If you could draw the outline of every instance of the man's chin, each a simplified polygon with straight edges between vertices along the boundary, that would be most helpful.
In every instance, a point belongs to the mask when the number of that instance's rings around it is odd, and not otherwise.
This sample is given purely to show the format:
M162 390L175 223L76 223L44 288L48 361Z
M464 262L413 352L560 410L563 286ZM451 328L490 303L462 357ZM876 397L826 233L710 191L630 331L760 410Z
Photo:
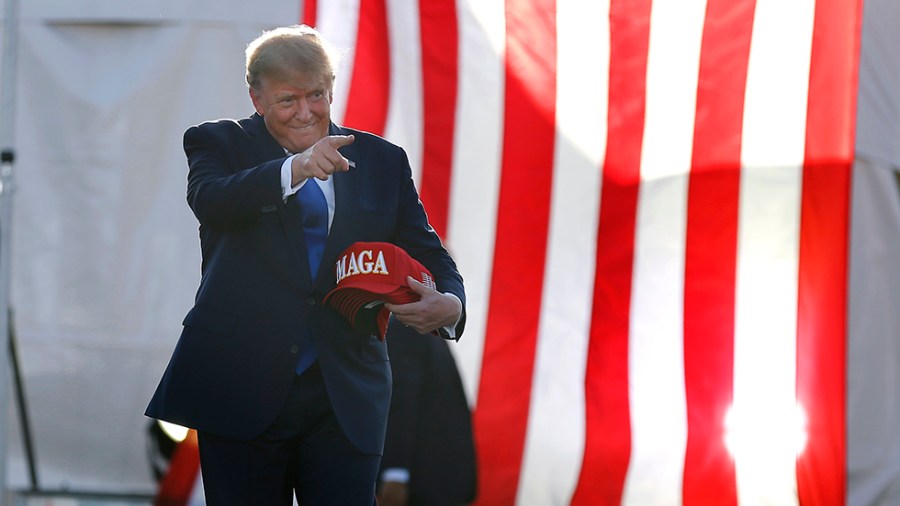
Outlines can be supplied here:
M292 135L290 139L291 145L295 147L294 152L301 152L307 149L323 138L327 135L319 132L314 133L312 132L304 132L303 134L297 135Z

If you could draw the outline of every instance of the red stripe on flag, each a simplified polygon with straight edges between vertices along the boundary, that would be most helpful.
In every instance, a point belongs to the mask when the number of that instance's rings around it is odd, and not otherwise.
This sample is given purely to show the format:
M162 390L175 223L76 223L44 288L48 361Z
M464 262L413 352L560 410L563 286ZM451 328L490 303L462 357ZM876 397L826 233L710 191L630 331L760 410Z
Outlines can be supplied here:
M555 0L506 0L507 41L503 151L493 274L486 327L480 387L474 421L479 461L479 504L492 506L515 504L528 418L546 256L555 134L556 64Z
M352 73L343 123L347 126L383 135L386 125L390 87L390 78L391 72L387 17L385 0L360 0L358 29Z
M591 329L586 366L585 390L586 416L585 452L578 484L572 500L573 505L620 505L631 449L631 437L628 374L629 328L636 219L644 122L647 58L649 41L650 0L613 0L610 4L610 37L608 135L603 174L597 242L597 253Z
M802 189L798 299L797 396L807 415L808 443L797 464L798 493L803 506L844 504L846 495L846 358L850 171L853 155L861 10L861 1L819 0L816 5L810 72L806 147Z
M422 60L424 135L422 170L420 189L421 198L429 212L429 221L439 235L446 238L449 209L449 201L457 95L458 69L458 27L455 0L420 0L420 19L422 50Z
M711 0L707 5L699 71L692 167L689 183L687 214L684 301L684 361L688 432L683 478L683 502L684 506L713 504L738 504L734 463L724 444L724 418L733 398L733 373L736 267L740 181L742 119L755 1L736 3L726 0Z
M317 17L317 0L303 0L303 10L301 14L301 23L312 27L316 27Z

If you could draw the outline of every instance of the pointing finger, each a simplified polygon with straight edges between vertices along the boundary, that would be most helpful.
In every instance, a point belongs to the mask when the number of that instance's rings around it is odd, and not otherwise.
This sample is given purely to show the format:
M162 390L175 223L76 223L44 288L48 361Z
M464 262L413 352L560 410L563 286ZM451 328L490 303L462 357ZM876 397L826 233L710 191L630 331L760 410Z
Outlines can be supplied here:
M355 141L355 137L352 135L333 135L327 137L328 143L336 149L350 144Z

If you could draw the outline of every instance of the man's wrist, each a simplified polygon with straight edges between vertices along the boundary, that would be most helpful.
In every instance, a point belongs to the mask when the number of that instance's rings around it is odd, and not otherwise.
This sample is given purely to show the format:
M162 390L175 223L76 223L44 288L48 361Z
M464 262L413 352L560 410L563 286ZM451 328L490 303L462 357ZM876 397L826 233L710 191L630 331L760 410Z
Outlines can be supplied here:
M462 303L458 296L450 292L444 292L443 295L448 297L454 301L457 307L456 316L455 321L451 324L446 325L440 328L440 335L446 339L456 339L456 328L462 316Z
M281 180L282 196L283 200L287 200L288 197L296 192L303 184L292 185L293 178L292 161L298 155L291 155L286 158L281 167Z

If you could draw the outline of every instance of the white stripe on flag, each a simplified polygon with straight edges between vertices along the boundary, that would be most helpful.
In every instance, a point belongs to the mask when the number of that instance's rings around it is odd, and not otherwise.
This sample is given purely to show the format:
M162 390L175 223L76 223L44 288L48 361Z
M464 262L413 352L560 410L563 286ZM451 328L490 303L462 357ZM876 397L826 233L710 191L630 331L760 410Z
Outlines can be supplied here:
M560 0L557 5L557 72L556 143L547 264L538 337L536 363L524 456L517 495L517 504L538 506L567 504L576 486L584 449L584 378L593 299L593 286L600 193L600 167L605 150L607 110L608 48L608 4L604 2L581 3L576 0Z
M421 42L418 3L405 0L386 0L391 68L390 89L387 118L384 136L404 148L409 158L414 178L417 183L421 182L423 139L424 131Z
M734 452L739 504L798 504L794 449L784 443L785 431L795 422L797 294L799 217L811 43L815 1L781 2L777 0L757 0L746 88L743 130L741 195L739 212L734 365L734 404L728 428Z
M467 320L465 334L465 346L453 346L470 403L475 405L480 375L492 274L497 214L502 145L504 89L504 49L505 19L503 2L486 2L479 0L461 0L458 5L460 38L458 106L453 161L447 241L466 283Z
M632 437L632 454L622 500L624 505L681 504L682 475L687 436L687 422L683 358L683 299L688 175L690 170L700 53L706 1L692 0L683 2L654 2L651 12L648 60L645 125L641 164L641 185L638 206L632 303L629 366Z
M316 27L324 36L342 52L341 63L336 72L337 77L334 88L334 99L332 103L332 118L337 124L342 124L345 113L349 88L353 73L353 66L354 48L356 44L359 15L359 6L360 0L333 0L321 1L317 3Z

